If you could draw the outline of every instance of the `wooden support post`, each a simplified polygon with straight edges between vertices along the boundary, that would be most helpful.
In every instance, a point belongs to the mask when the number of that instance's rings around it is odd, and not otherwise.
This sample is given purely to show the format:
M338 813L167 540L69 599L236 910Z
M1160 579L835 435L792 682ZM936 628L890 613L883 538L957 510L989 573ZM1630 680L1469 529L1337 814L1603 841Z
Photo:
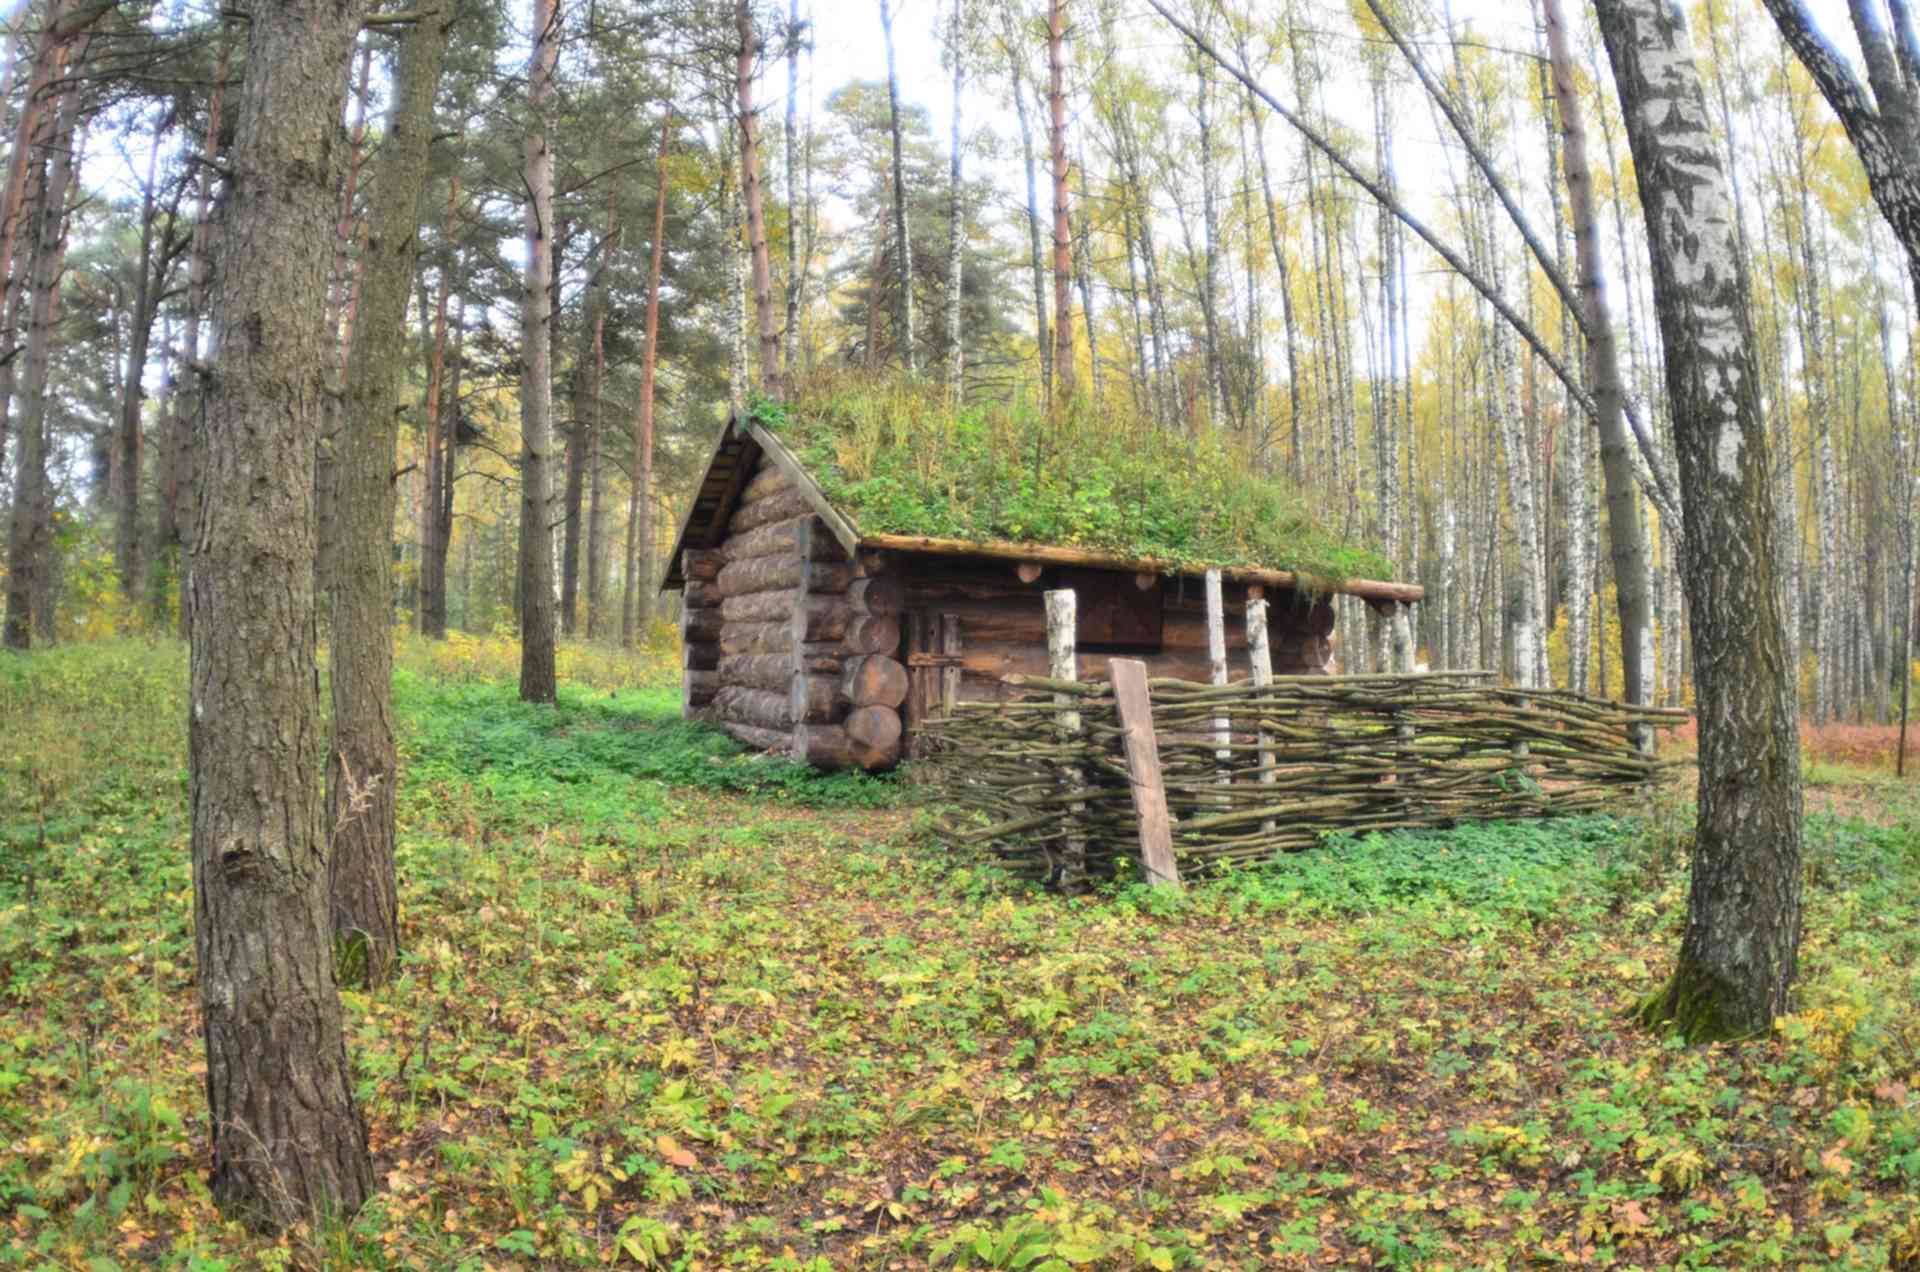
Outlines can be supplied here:
M1221 573L1218 569L1207 569L1204 578L1206 616L1211 684L1224 687L1228 680L1225 635L1225 623ZM1216 751L1216 758L1224 765L1231 759L1231 751L1225 749L1230 741L1229 718L1222 715L1213 717L1212 725L1216 744L1220 749Z
M1129 782L1138 829L1141 865L1147 881L1154 886L1182 887L1172 849L1172 827L1160 765L1145 664L1137 659L1112 659L1109 666L1118 714L1123 731L1123 745L1129 772Z
M1072 589L1058 589L1045 593L1050 677L1056 680L1078 682L1076 595ZM1059 882L1063 891L1075 891L1084 886L1086 875L1086 840L1077 823L1085 812L1085 804L1077 803L1070 806L1064 856L1059 873ZM1064 739L1080 734L1082 721L1079 711L1060 711L1058 715L1058 728ZM1070 786L1080 784L1081 776L1076 766L1067 766L1062 780ZM1055 704L1064 705L1074 701L1074 695L1055 693Z
M1263 599L1251 599L1246 605L1245 622L1249 647L1251 680L1258 690L1267 687L1272 681L1272 665L1268 626L1268 603ZM1270 737L1263 727L1257 731L1258 757L1261 784L1272 784L1276 779L1273 751L1269 748ZM1272 819L1263 822L1263 832L1271 834L1277 825Z
M961 686L963 670L957 659L962 651L960 615L953 613L941 613L940 618L940 654L957 660L942 668L943 714L950 717L956 710Z

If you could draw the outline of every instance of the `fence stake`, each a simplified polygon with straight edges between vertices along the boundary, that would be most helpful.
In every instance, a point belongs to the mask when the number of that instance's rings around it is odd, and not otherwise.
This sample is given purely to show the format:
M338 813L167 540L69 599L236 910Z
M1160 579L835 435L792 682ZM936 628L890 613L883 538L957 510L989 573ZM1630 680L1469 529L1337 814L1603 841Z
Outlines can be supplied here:
M1204 578L1211 683L1219 687L1227 684L1227 671L1224 610L1221 575L1219 569L1207 569ZM1231 759L1231 752L1225 749L1230 739L1228 716L1218 715L1211 720L1216 744L1221 749L1216 751L1216 757L1223 765Z
M1078 681L1077 642L1077 605L1075 592L1071 588L1046 591L1045 600L1050 675L1054 680ZM1060 874L1060 883L1064 890L1075 890L1085 882L1086 838L1072 828L1085 816L1085 803L1076 803L1070 807L1069 828L1065 842L1065 857ZM1081 730L1081 717L1079 711L1061 711L1058 717L1059 732L1068 739L1077 736ZM1067 766L1063 775L1068 785L1078 785L1081 776L1075 767ZM1055 693L1055 704L1066 705L1075 700L1072 695Z
M1247 602L1245 620L1249 649L1252 684L1257 691L1271 685L1272 671L1268 624L1268 603L1263 599L1254 599ZM1272 784L1276 779L1273 752L1269 749L1270 735L1262 728L1257 731L1258 757L1261 784ZM1263 823L1263 833L1272 833L1276 822L1269 820Z
M1139 832L1141 864L1150 885L1179 888L1181 884L1172 849L1171 822L1160 764L1144 661L1134 659L1112 659L1109 665L1130 779L1129 784Z

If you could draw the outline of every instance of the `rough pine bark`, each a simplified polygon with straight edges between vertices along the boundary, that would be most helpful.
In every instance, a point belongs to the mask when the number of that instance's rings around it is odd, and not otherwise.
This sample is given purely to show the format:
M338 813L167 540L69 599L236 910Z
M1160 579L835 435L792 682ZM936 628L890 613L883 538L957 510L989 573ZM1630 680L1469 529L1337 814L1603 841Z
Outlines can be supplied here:
M524 144L523 175L527 196L523 212L527 262L521 314L523 375L520 388L522 431L521 476L522 487L518 577L521 602L521 661L519 696L524 701L550 703L556 700L556 607L551 517L551 320L553 285L553 158L549 141L549 120L560 33L557 0L532 0L533 48L529 65L527 131Z
M420 198L428 172L434 101L450 32L450 17L439 13L407 26L399 41L386 131L372 173L363 258L367 266L352 335L345 386L344 431L336 441L333 496L338 525L326 541L332 558L324 572L330 591L332 737L327 756L326 823L333 839L329 863L331 921L343 976L377 986L390 976L398 950L397 886L394 863L396 760L392 704L393 543L400 376L407 356L406 309L417 255Z
M28 332L23 354L15 480L10 511L4 622L0 636L7 648L30 649L36 631L45 637L49 626L50 574L53 567L52 494L47 465L49 448L48 419L52 346L65 256L68 194L74 175L74 141L81 104L77 78L59 94L50 121L44 175L34 184L38 195L25 209L29 267ZM69 47L63 42L50 51L59 67L66 68Z
M1064 66L1065 19L1064 0L1050 0L1048 29L1050 149L1053 190L1053 235L1054 403L1063 405L1072 399L1076 390L1070 293L1072 277Z
M270 1228L354 1213L375 1187L364 1127L355 1104L329 938L327 850L318 783L322 740L316 659L314 466L333 359L325 323L337 137L345 71L364 10L361 1L255 0L249 11L245 80L241 82L212 323L213 352L187 584L194 618L190 677L189 758L196 949L213 1153L212 1192L224 1213Z
M652 578L642 576L651 560L652 532L651 511L654 429L653 413L659 321L659 296L664 256L665 213L668 190L667 152L674 125L671 103L663 110L656 159L656 196L652 232L639 405L634 427L626 589L623 604L622 643L631 649L642 637L651 615Z
M1700 731L1698 814L1686 927L1673 977L1641 1010L1647 1022L1669 1022L1693 1040L1764 1035L1787 1008L1801 931L1801 793L1794 699L1773 572L1773 523L1767 448L1749 314L1728 193L1684 16L1670 0L1595 0L1624 112L1650 245L1657 318L1663 342L1686 524L1685 570Z
M761 391L772 396L780 396L779 335L774 319L768 243L764 217L760 163L759 127L753 100L753 66L758 44L749 0L737 0L736 9L736 76L742 188L751 252L751 267L757 325ZM896 182L898 178L898 126L896 121Z

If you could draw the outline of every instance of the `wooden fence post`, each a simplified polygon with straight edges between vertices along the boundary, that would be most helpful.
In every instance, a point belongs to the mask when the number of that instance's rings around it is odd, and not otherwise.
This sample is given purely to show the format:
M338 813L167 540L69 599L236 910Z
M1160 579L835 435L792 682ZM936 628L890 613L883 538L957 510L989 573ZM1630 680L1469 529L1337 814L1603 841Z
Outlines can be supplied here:
M1267 688L1273 680L1268 625L1268 605L1264 599L1254 599L1247 602L1245 620L1249 650L1252 683L1257 690ZM1257 731L1258 757L1261 784L1270 786L1277 779L1273 768L1274 756L1269 747L1270 737L1263 727ZM1264 833L1272 833L1276 822L1269 820L1262 823ZM1256 699L1256 714L1264 709Z
M1221 574L1218 569L1207 569L1204 576L1205 599L1211 683L1216 686L1226 686L1228 678L1225 637L1225 624ZM1230 723L1227 715L1215 715L1212 722L1216 746L1216 759L1224 766L1230 761L1232 753L1226 747L1230 739Z
M1141 865L1150 885L1180 887L1181 883L1172 848L1171 822L1155 733L1145 663L1136 659L1112 659L1109 667L1129 774L1129 782L1138 830Z
M1069 588L1045 592L1049 665L1049 675L1056 680L1078 682L1077 641L1077 604L1075 592ZM1083 886L1086 876L1086 839L1074 826L1087 809L1084 803L1075 803L1069 807L1064 859L1058 879L1063 890L1072 891ZM1079 711L1060 711L1057 717L1059 730L1063 737L1070 739L1080 734L1082 721ZM1077 767L1067 766L1063 776L1068 785L1077 785L1082 779ZM1055 693L1055 704L1065 706L1074 701L1074 695Z

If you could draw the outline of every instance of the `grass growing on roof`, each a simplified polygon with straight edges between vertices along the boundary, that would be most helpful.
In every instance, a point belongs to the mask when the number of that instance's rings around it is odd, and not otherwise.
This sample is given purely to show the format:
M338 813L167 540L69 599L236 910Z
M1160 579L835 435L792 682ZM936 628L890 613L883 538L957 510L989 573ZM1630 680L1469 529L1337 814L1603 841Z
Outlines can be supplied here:
M1262 566L1334 579L1387 576L1392 568L1376 551L1345 540L1322 524L1305 496L1279 475L1264 473L1246 439L1222 431L1193 436L1165 430L1134 414L1078 406L1056 420L1027 399L951 406L938 386L896 378L837 376L815 381L788 403L756 401L752 416L791 446L836 506L850 514L863 532L1059 544L1197 565Z

